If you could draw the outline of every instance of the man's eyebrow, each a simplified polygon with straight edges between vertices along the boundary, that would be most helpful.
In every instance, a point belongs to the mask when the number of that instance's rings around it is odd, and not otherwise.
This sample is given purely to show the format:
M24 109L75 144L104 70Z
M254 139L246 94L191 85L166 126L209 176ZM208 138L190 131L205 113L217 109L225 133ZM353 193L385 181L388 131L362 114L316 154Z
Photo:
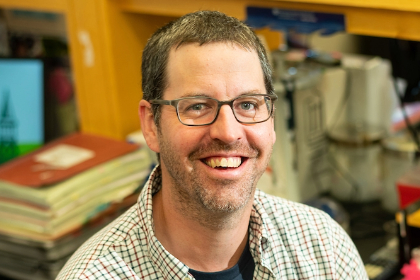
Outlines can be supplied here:
M258 90L253 90L251 91L247 91L240 94L235 97L237 97L251 95L261 95L265 94Z
M243 92L245 93L239 94L242 95L257 94L263 94L265 93L261 93L261 91L257 89L254 89L254 90Z
M191 97L205 97L214 98L212 95L204 93L184 93L186 94L182 94L180 98ZM261 91L257 89L253 89L255 90L246 91L236 96L236 97L240 96L244 96L252 94L264 94L266 93L261 93Z
M182 94L180 98L191 97L213 97L209 95L210 94L198 93L184 93L186 94Z

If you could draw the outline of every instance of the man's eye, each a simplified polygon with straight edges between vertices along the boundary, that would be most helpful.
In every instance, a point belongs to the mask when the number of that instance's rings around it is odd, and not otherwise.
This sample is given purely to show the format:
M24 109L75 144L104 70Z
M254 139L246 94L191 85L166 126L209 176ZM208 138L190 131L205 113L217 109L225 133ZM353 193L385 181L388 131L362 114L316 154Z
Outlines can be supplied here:
M248 102L244 102L240 104L240 109L243 110L252 110L256 109L256 104Z
M191 110L198 111L202 110L206 107L205 105L201 103L196 103L198 104L194 104L190 106L189 106L187 110Z

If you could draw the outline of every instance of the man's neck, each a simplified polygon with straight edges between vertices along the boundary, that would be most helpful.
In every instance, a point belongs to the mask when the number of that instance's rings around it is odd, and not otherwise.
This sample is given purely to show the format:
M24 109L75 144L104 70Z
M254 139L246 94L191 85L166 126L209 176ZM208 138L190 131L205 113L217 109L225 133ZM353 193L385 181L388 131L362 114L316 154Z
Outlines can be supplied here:
M248 229L250 213L252 205L248 205L236 213L229 215L203 215L199 217L192 215L186 215L180 211L172 199L167 199L170 194L165 193L165 189L161 189L153 198L153 217L155 234L157 238L165 248L169 252L189 267L197 271L210 272L220 271L228 269L234 266L238 261L248 241ZM203 220L207 222L199 222Z

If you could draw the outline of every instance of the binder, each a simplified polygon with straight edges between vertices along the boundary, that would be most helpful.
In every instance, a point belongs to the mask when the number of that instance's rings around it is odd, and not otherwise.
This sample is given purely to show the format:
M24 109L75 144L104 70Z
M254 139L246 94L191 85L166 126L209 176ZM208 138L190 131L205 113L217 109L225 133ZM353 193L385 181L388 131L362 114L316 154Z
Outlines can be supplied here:
M87 169L117 157L133 151L139 148L138 145L108 138L84 133L76 133L60 138L31 153L8 162L0 166L0 180L17 185L35 188L46 186L56 183L75 175Z

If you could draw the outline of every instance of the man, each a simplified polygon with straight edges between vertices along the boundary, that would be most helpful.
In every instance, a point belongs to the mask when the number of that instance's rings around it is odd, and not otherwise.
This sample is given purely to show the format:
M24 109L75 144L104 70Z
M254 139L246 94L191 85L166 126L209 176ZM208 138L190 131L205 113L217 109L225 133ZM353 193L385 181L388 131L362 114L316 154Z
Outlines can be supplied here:
M310 207L267 195L256 189L257 182L267 166L276 137L273 126L274 95L269 64L263 47L253 32L241 22L218 12L202 11L187 15L159 29L149 40L144 50L142 67L144 95L139 107L142 130L149 147L158 154L160 164L153 172L141 193L137 204L81 247L61 272L57 279L367 279L359 254L345 232L324 213Z

